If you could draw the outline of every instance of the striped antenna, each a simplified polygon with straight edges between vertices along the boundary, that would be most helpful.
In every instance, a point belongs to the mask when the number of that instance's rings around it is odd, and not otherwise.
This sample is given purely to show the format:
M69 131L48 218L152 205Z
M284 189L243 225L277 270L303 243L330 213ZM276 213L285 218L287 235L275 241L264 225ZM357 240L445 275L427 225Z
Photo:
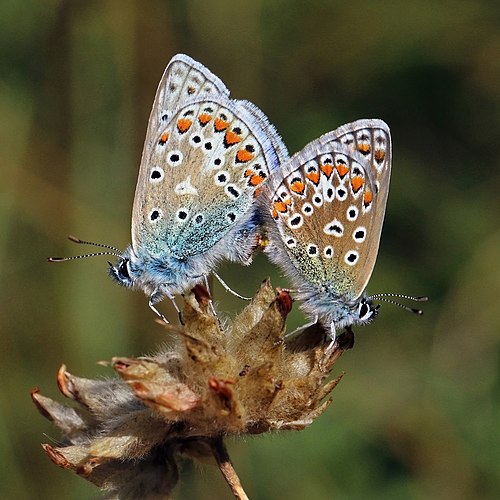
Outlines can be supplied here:
M380 293L368 297L369 300L377 300L392 304L402 308L403 309L419 315L423 315L423 309L413 308L408 306L391 299L391 297L414 301L417 302L424 302L428 301L428 297L422 296L415 297L403 294L384 293Z
M98 256L107 255L112 255L120 258L120 250L115 247L108 245L96 243L94 242L84 241L74 236L70 235L67 237L71 241L78 244L82 244L95 246L109 249L109 251L105 251L92 253L81 255L66 257L49 257L48 260L50 262L62 262L66 261Z

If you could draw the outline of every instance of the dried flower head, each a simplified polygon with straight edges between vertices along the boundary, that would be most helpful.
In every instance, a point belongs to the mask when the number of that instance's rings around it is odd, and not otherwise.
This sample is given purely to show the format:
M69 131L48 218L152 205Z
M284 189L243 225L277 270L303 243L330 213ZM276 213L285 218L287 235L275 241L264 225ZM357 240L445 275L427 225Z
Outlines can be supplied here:
M31 394L41 413L55 424L65 436L64 447L42 446L52 461L61 467L71 469L109 493L112 498L168 498L178 479L177 461L180 454L196 458L214 456L237 498L246 498L224 448L222 437L230 435L255 434L284 429L302 430L325 411L332 400L326 398L342 377L324 382L337 358L352 346L353 338L350 332L339 337L333 346L323 343L323 332L315 325L289 340L284 338L286 316L291 308L291 299L286 291L276 292L266 280L251 303L224 330L213 313L207 291L198 285L185 299L182 327L167 325L176 344L152 357L113 358L111 364L120 378L109 380L88 380L71 375L63 365L58 373L58 385L63 394L78 404L74 407L63 405L43 396L36 389Z

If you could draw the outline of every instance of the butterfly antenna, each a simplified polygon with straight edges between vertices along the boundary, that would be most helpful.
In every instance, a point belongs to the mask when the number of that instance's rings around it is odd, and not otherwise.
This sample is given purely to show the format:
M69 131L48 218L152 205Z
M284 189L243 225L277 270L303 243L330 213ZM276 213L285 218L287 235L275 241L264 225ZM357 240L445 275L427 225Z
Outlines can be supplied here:
M84 241L74 236L70 235L68 235L68 239L73 242L78 244L82 244L95 246L112 250L118 254L120 254L120 250L115 247L108 245L96 243L94 242Z
M415 297L402 294L384 293L376 294L369 297L370 300L377 300L392 304L410 312L420 315L423 315L423 309L413 308L391 299L390 297L399 298L419 302L424 302L428 301L428 297L424 296Z
M109 249L109 251L105 251L86 254L74 256L66 257L49 257L48 260L50 262L60 262L98 256L109 255L120 257L120 250L110 245L100 244L92 242L84 241L74 236L70 235L67 238L71 241L78 244L83 244L95 246Z

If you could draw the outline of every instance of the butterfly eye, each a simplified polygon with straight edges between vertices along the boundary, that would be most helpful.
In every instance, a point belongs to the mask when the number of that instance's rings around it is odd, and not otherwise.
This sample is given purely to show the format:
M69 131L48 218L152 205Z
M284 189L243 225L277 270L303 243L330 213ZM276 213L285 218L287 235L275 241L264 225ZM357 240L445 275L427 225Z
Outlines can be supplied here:
M361 321L366 321L372 317L375 311L366 303L364 302L359 305L358 314L358 316Z
M129 260L127 259L122 260L122 261L119 266L119 272L120 276L128 280L130 280L131 279L129 265Z

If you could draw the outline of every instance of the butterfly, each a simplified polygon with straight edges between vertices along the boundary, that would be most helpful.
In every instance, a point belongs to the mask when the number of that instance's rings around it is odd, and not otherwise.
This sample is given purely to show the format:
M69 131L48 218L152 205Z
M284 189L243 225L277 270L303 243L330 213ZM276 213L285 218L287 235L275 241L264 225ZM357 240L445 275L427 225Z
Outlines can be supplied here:
M376 261L389 191L392 152L390 130L386 123L377 119L363 119L340 127L312 141L282 165L265 188L262 199L269 241L266 251L271 260L281 267L297 288L297 294L304 312L327 328L333 342L338 328L370 322L376 316L378 307L373 305L372 299L383 295L368 297L365 291Z
M123 253L110 246L111 252L102 252L118 256L116 264L110 264L110 275L120 284L129 288L143 290L149 297L149 306L164 319L154 305L166 298L172 299L213 272L220 261L227 260L249 265L260 233L260 216L256 201L263 187L280 163L288 159L288 152L276 130L261 110L249 101L231 99L229 91L222 81L202 64L183 54L178 54L171 59L159 83L148 124L132 210L132 243Z

